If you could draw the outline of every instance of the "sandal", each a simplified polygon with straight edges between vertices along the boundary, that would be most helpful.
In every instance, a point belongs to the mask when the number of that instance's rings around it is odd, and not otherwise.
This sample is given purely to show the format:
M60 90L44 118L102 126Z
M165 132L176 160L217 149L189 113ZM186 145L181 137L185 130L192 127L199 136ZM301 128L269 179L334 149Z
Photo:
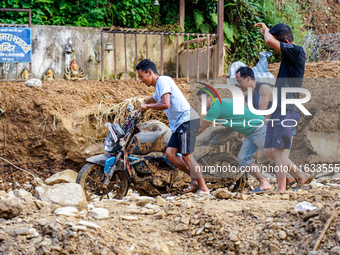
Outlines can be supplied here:
M307 182L303 183L304 184L297 183L297 185L294 189L294 191L296 191L301 188L305 185L310 184L313 180L315 177L315 172L312 172L310 177Z
M286 190L290 189L293 185L297 183L297 182L295 179L294 181L288 182L286 184Z
M273 189L263 190L259 187L258 187L250 192L253 194L259 194L267 192L272 190Z
M194 184L190 183L188 187L183 190L184 193L195 192L198 188L198 184Z

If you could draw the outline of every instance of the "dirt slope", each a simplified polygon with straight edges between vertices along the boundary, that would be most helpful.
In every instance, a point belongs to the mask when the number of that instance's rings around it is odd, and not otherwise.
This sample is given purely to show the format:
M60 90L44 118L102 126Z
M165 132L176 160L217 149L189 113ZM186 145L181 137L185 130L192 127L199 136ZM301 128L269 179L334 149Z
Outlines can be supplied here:
M255 181L250 179L250 186L242 194L234 195L231 200L216 199L213 195L209 198L201 198L191 194L180 196L161 202L152 202L153 213L132 198L128 201L105 200L91 202L92 206L109 209L109 218L105 220L97 220L85 214L74 216L54 215L54 205L33 206L26 208L23 213L11 220L0 219L0 254L7 254L59 254L240 254L310 254L317 241L326 222L335 212L340 210L340 196L339 179L324 179L307 186L299 192L288 191L282 194L270 192L262 196L252 195L248 192L259 184ZM123 82L100 82L94 81L72 82L44 82L42 88L28 88L21 82L0 82L0 155L19 166L29 170L43 179L55 172L70 168L78 172L84 162L85 158L102 150L102 143L106 133L103 123L124 117L120 110L128 97L136 105L147 97L152 95L153 89L132 80L127 83ZM314 152L306 136L307 132L339 133L340 114L340 91L339 78L317 79L313 77L339 77L340 64L336 62L327 63L307 64L306 76L311 78L305 80L303 87L311 91L312 99L305 107L312 112L313 116L307 118L303 117L299 124L291 155L294 161L299 164L312 161ZM2 192L0 196L6 197L11 191L21 187L31 189L31 176L0 159L0 189L9 193ZM340 249L339 217L335 216L318 247L319 254L329 253L333 249ZM297 213L294 208L301 201L308 201L320 208L312 213ZM97 230L78 226L81 219L98 225ZM188 99L190 86L180 79L179 86ZM15 234L34 227L36 237ZM155 114L147 117L165 120L164 115ZM278 65L271 65L270 70L277 73ZM224 82L220 79L209 81L211 84ZM274 186L276 182L274 178L270 183ZM142 212L148 210L149 215Z

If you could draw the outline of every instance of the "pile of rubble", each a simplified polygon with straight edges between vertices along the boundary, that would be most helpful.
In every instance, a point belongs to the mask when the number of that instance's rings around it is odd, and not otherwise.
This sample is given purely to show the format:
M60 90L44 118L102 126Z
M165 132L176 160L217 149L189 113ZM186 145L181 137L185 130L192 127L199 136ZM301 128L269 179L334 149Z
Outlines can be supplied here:
M338 216L340 209L340 190L339 179L323 179L306 186L297 192L289 191L279 194L273 191L260 195L246 193L232 193L226 189L220 189L207 196L199 196L191 193L178 196L150 197L140 196L132 191L122 200L106 199L87 202L83 191L79 185L74 183L77 173L67 169L49 178L43 183L39 180L33 183L28 183L11 191L0 191L0 254L7 254L163 254L276 254L340 254L340 220Z

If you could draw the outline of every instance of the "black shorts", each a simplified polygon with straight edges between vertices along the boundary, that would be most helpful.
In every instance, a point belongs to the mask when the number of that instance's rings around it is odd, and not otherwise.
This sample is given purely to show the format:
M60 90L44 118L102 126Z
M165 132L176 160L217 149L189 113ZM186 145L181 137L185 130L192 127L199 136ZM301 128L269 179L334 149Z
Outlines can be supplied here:
M189 154L194 152L195 145L196 141L197 132L199 128L200 124L200 119L195 119L181 124L172 135L170 139L167 147L178 148L180 153L185 154Z
M285 117L280 113L281 109L279 108L271 115L270 119L279 119L273 124L268 122L265 141L264 148L277 148L290 149L291 147L292 136L295 129L294 125L295 125L300 121L301 114L291 110L287 110ZM285 121L285 126L282 125L282 121Z

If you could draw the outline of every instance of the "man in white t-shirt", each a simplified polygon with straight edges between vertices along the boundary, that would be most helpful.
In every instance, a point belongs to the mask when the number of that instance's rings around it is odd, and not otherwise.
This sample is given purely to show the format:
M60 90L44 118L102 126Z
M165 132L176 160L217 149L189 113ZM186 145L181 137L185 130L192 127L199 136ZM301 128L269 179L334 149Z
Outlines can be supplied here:
M173 133L168 144L165 155L168 160L177 167L189 175L190 175L190 169L195 170L195 165L199 165L191 155L194 150L197 131L200 125L199 115L192 110L188 102L171 77L167 76L159 76L156 66L152 61L145 59L136 66L140 80L148 86L155 86L155 92L153 97L148 98L145 102L141 104L140 110L144 112L150 109L155 110L164 110L168 118L171 131ZM209 190L206 185L204 180L202 174L193 171L192 174L195 174L189 187L186 191L192 191L198 184L200 194L209 194ZM176 155L179 151L182 155L182 157Z

